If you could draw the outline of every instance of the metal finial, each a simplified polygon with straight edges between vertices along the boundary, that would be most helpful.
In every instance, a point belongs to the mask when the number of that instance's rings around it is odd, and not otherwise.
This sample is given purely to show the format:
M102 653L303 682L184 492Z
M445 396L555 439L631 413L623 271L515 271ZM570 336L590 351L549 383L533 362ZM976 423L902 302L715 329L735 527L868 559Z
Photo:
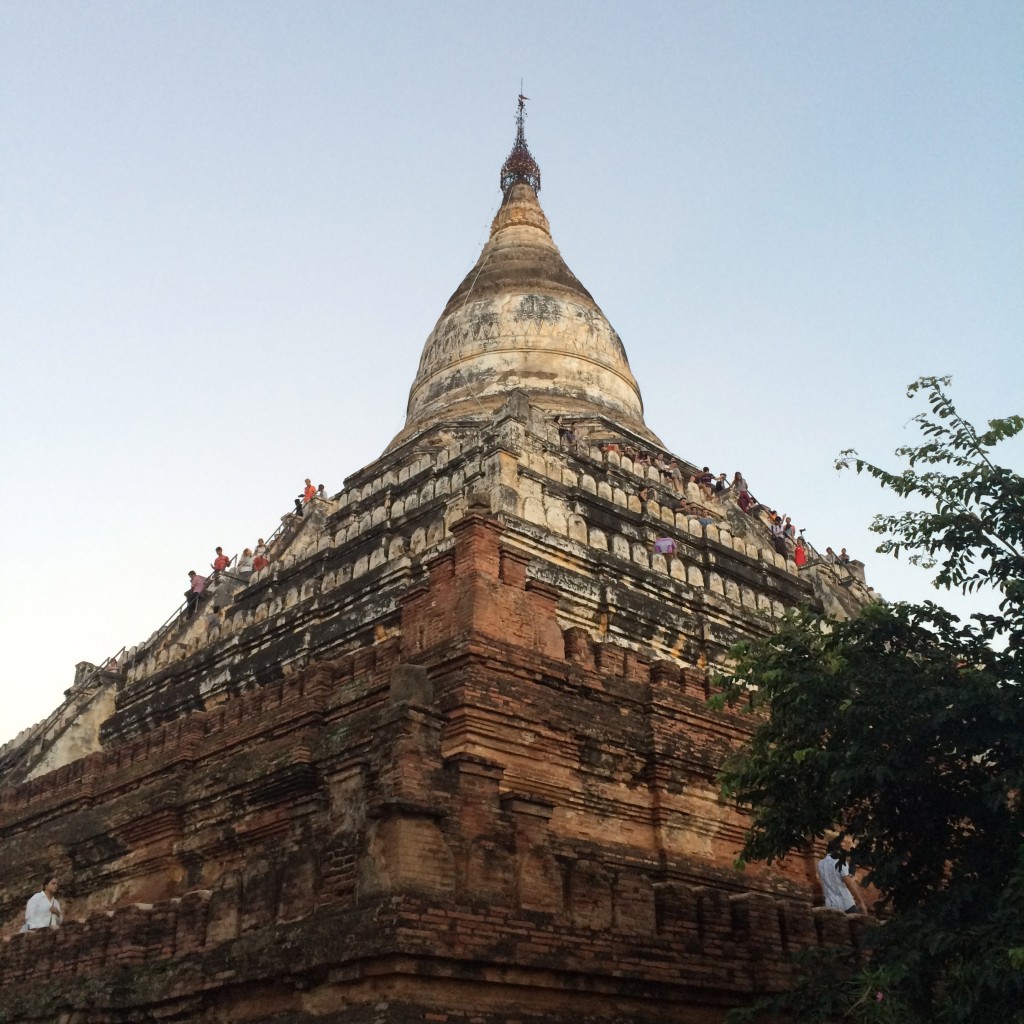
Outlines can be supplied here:
M514 146L502 166L500 178L502 193L506 194L513 185L520 182L530 185L536 193L540 191L541 183L540 169L529 150L525 136L525 103L529 98L520 92L518 96L518 109L516 119L517 130Z

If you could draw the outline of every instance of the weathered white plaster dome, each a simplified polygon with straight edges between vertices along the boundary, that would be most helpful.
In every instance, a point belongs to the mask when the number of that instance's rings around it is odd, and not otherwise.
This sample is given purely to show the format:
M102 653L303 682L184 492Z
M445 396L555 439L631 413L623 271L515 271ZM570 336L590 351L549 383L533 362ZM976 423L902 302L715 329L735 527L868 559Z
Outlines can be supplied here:
M492 224L490 236L475 266L452 295L425 344L409 398L404 436L440 421L490 416L514 388L526 393L532 405L571 417L604 414L645 435L642 399L618 335L591 296L567 266L551 237L548 221L538 202L539 170L525 145L521 116L516 144L502 170L504 198Z

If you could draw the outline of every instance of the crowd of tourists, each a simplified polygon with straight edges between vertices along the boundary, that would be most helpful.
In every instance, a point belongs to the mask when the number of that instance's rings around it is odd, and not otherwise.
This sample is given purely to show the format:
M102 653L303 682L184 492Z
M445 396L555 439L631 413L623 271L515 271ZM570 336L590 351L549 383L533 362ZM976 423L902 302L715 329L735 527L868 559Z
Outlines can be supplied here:
M698 472L686 474L678 462L659 452L651 453L625 441L607 441L598 446L606 463L610 454L630 459L635 468L656 468L668 482L676 501L674 510L696 516L703 525L710 525L721 513L718 507L726 494L732 498L744 514L757 517L768 529L774 550L801 568L812 562L812 550L803 537L804 530L796 527L789 516L767 507L754 496L743 473L737 470L730 481L725 472L714 473L707 465ZM575 425L557 416L553 418L559 433L559 446L578 446L579 440ZM851 560L844 547L837 555L829 546L824 556L817 560L836 566L841 579L849 580L849 572L842 576L842 570ZM664 505L673 506L666 494L659 494L653 485L646 485L639 490L639 498L643 502L656 498ZM673 554L676 548L675 542L668 536L658 536L654 543L654 554Z
M189 589L185 591L185 615L189 618L194 617L198 609L201 599L207 588L219 574L223 573L247 582L253 573L259 571L271 563L266 541L261 536L253 548L245 547L241 555L229 558L220 545L215 548L215 557L210 567L211 573L205 576L189 569ZM324 484L312 485L310 478L306 478L303 491L295 500L294 516L303 517L305 507L316 498L327 500Z

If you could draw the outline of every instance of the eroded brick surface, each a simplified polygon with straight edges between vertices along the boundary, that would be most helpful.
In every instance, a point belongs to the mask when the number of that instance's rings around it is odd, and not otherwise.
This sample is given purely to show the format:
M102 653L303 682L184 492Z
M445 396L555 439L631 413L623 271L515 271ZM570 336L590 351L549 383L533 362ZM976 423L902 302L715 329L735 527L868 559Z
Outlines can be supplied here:
M862 923L816 907L810 855L738 873L733 866L746 822L719 794L715 773L751 725L744 714L709 709L710 673L736 639L765 634L784 610L803 604L844 616L870 598L860 575L814 564L802 570L773 550L765 526L727 497L704 508L651 462L671 457L647 428L620 341L554 250L535 200L518 195L496 218L501 251L467 279L488 308L455 298L428 343L406 426L381 458L348 478L343 492L284 519L270 546L271 564L246 580L218 577L195 619L174 618L109 667L80 665L65 704L0 750L0 1021L87 1024L146 1021L271 1024L412 1022L606 1024L721 1021L727 1008L788 983L788 953L817 944L851 944ZM61 876L67 921L59 931L17 934L25 903L46 870ZM598 330L604 368L575 357ZM551 420L558 410L574 417L571 442ZM509 390L507 362L519 354L519 390ZM656 537L671 539L671 553L653 550Z
M375 1020L384 987L391 1011L383 1019L497 1020L514 1005L524 1020L568 1019L568 993L586 994L595 1020L695 1019L786 979L786 951L823 940L849 942L852 922L812 908L807 864L797 860L783 873L732 870L743 822L717 795L713 773L748 725L741 715L708 710L705 674L558 626L558 592L550 586L531 587L521 557L498 518L475 509L459 521L451 550L432 559L424 580L399 602L397 631L387 639L183 715L37 779L1 791L5 864L1 908L6 932L14 931L37 864L50 862L67 880L69 921L60 931L15 936L0 944L6 1020L52 1020L89 1009L91 1021L115 1020L127 1008L150 1020L165 1012L193 1020L311 1020L328 1011L338 1020ZM602 993L634 1006L624 1017L600 1008Z

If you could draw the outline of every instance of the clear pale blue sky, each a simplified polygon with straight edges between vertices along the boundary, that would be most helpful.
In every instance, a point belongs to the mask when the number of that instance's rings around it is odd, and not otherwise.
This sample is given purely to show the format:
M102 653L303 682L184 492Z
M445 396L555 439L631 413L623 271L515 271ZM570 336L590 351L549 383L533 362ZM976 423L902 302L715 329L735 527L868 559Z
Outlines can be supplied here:
M0 2L0 410L4 556L1 741L55 708L80 659L94 661L146 637L180 602L188 568L205 569L218 543L233 553L272 531L307 475L333 492L399 431L421 347L450 294L476 259L499 198L498 170L512 142L520 77L530 98L527 138L544 174L541 198L561 252L621 334L645 399L647 422L677 454L720 471L743 470L757 494L794 518L816 545L844 545L867 562L869 580L890 599L935 597L924 572L875 556L868 522L886 503L874 483L832 470L835 453L851 445L881 461L910 437L905 384L923 373L952 373L961 409L978 420L1024 410L1022 330L1024 307L1024 5L1017 3L617 3L63 2Z

